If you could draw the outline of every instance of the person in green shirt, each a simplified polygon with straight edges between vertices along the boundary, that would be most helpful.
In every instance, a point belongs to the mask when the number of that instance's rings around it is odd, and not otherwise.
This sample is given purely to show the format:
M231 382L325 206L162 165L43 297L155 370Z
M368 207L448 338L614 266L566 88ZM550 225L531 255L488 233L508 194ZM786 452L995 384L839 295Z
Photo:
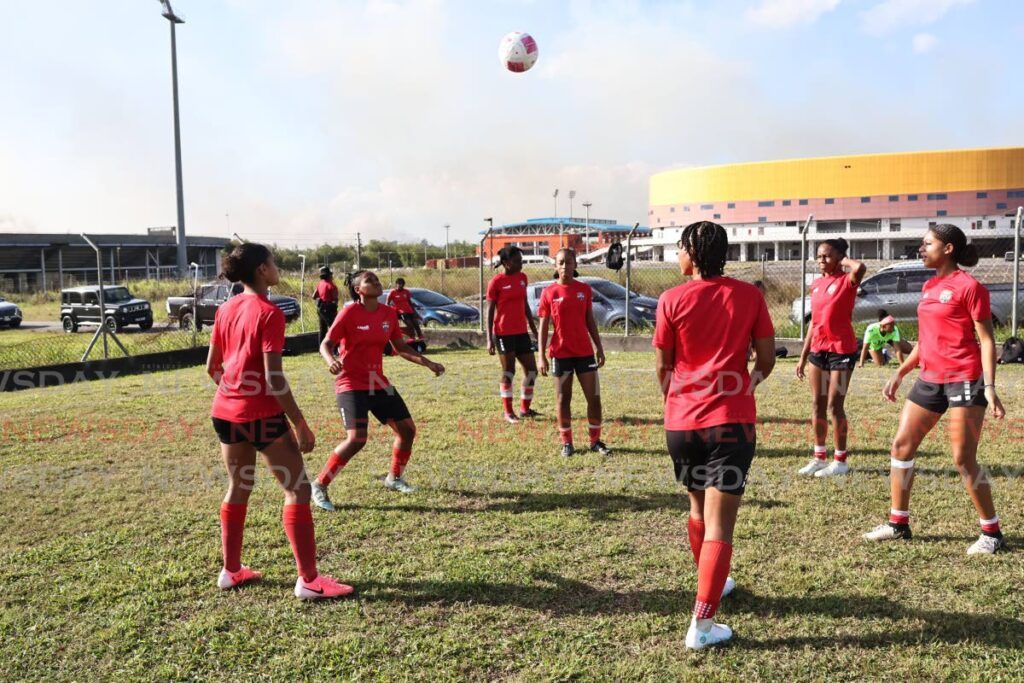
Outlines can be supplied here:
M883 309L879 311L879 322L870 325L866 328L859 363L859 367L863 368L868 354L870 353L872 359L878 366L885 366L888 361L889 353L885 346L892 346L900 363L904 361L905 356L912 351L912 345L901 337L899 329L894 318Z

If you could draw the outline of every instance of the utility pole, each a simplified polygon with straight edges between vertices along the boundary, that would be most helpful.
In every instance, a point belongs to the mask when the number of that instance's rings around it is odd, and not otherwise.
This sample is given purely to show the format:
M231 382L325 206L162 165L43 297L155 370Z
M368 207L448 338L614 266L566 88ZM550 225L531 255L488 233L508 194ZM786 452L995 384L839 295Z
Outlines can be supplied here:
M445 242L445 258L447 262L449 255L449 232L450 226L449 224L445 224L446 237Z
M361 268L361 257L362 249L361 238L361 234L357 232L356 235L357 235L356 256L355 271L359 271Z
M177 262L178 276L183 278L187 276L188 266L184 211L179 110L178 84L176 50L176 24L183 24L184 20L177 16L171 7L170 0L160 0L163 7L162 16L168 20L170 25L172 78L173 110L174 139L175 149L177 221Z

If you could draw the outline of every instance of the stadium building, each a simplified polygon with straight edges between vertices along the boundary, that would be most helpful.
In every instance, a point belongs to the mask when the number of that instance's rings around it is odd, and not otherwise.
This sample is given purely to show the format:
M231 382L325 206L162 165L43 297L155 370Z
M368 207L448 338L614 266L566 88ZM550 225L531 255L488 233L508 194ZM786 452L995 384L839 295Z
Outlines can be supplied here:
M634 226L619 224L616 220L590 218L586 220L570 217L531 218L523 222L494 227L489 238L484 241L483 252L485 259L490 260L506 245L519 246L527 257L554 257L561 245L575 249L581 262L587 262L603 258L608 246L617 241L624 240ZM662 260L662 246L653 247L648 245L643 250L634 250L638 259L651 258ZM650 238L652 233L650 228L640 226L636 232L634 238Z
M866 259L915 258L922 235L935 223L951 223L961 227L983 256L1003 256L1013 238L1012 226L1017 206L1024 205L1024 147L811 158L681 169L656 174L650 179L649 220L655 241L666 243L665 260L675 259L675 243L683 227L697 220L710 220L725 226L730 237L730 260L798 260L800 256L800 228L810 213L814 216L809 232L809 254L813 254L817 241L841 236L851 244L851 257Z

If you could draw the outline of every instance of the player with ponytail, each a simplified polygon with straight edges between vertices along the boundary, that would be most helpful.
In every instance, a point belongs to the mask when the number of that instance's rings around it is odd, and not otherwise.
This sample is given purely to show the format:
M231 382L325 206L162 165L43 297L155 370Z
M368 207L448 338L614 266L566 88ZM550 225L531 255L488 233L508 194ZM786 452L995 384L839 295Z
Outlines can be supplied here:
M499 264L504 270L492 278L486 290L488 352L492 355L499 354L502 370L500 389L504 419L511 423L517 423L519 418L534 417L538 414L531 408L537 371L536 359L527 326L537 338L537 327L527 300L527 276L522 271L522 249L508 245L498 251ZM524 371L518 417L513 408L513 383L517 359Z

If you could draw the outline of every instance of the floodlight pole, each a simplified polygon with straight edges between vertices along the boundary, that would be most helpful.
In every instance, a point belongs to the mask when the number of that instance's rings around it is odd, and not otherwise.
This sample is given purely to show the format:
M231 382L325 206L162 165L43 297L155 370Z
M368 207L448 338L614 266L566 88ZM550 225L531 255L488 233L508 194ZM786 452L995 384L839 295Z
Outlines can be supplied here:
M1014 226L1014 260L1012 286L1011 301L1012 305L1011 320L1011 336L1016 338L1018 330L1018 310L1020 278L1021 242L1022 215L1024 212L1024 207L1018 206Z
M185 277L188 271L187 248L184 211L179 106L178 81L176 51L176 25L185 23L183 19L176 15L171 6L169 0L160 0L163 9L162 16L168 20L170 25L172 78L173 112L176 177L177 229L177 265L179 277Z
M586 211L585 228L585 253L589 254L590 241L589 238L589 218L590 208L592 205L592 203L588 201L583 203Z
M625 319L624 336L628 337L630 332L630 306L631 284L631 242L633 237L639 226L639 222L636 222L627 236L626 255L626 283L625 306Z
M98 283L99 317L99 326L82 357L81 362L85 362L95 345L98 338L102 336L104 360L108 359L109 353L107 339L108 334L126 356L130 355L127 350L121 343L114 332L108 331L105 320L105 299L104 295L102 255L98 246L83 233L79 235L96 251Z
M806 302L807 251L807 238L810 225L813 219L813 214L809 214L801 230L801 312L799 324L800 326L800 338L802 342L805 336Z

